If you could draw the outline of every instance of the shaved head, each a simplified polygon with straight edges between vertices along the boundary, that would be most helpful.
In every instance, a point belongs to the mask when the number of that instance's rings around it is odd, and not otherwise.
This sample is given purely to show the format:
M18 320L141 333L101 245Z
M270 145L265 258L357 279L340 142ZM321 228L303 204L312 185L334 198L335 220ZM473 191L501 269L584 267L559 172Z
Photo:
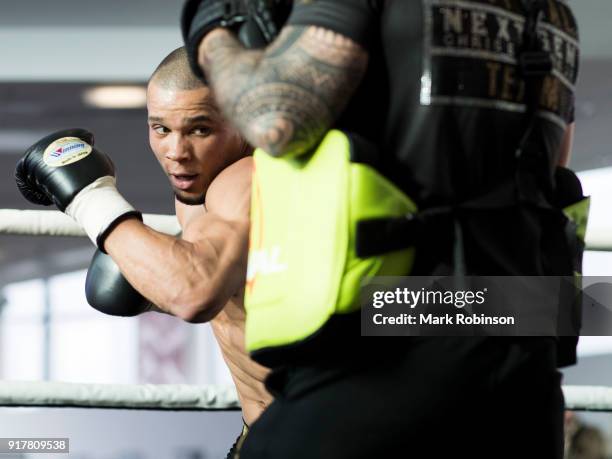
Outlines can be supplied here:
M149 80L149 84L154 83L165 89L180 90L193 90L205 87L204 82L194 75L189 64L187 53L184 47L179 47L166 56L154 71Z
M227 167L242 158L249 155L252 151L234 127L225 120L217 106L209 87L192 73L185 49L181 47L171 52L159 65L150 77L147 89L147 102L149 133L149 143L156 157L170 181L177 200L187 205L200 205L204 203L207 190L216 177Z

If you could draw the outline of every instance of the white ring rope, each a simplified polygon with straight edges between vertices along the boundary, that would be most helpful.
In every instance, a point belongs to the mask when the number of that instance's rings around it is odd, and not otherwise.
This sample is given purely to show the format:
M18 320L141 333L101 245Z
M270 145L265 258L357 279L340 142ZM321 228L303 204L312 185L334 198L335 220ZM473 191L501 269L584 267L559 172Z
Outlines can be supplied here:
M151 385L84 384L53 382L0 382L0 406L22 407L27 406L129 409L180 410L233 410L241 408L234 387L228 387L185 385ZM566 405L566 409L576 411L603 411L612 412L612 387L594 386L563 386Z
M32 210L0 209L0 234L24 235L73 236L86 236L86 234L78 224L62 212L53 210ZM155 230L166 234L177 235L182 231L175 216L169 215L145 214L143 216L145 224Z
M586 246L588 250L605 251L612 251L612 242L611 238L612 232L612 227L597 227L595 228L589 227L586 234Z
M0 234L24 235L71 236L87 236L80 226L69 217L59 211L51 210L34 210L0 209ZM178 235L181 231L176 217L171 215L143 214L144 223L155 230L169 235ZM600 231L589 229L586 236L586 243L587 249L608 251L612 250L612 239L608 230Z
M0 406L17 406L72 407L95 408L134 409L176 410L230 410L241 409L234 387L200 386L183 384L177 385L152 385L86 384L51 382L0 382Z
M612 387L598 386L563 386L566 408L567 410L582 411L605 411L612 412Z

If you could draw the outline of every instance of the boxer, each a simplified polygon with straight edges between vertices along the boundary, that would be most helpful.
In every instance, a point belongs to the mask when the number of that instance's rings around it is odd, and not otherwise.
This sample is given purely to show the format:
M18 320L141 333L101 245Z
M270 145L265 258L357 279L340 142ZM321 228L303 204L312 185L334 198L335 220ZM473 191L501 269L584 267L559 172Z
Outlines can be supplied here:
M81 129L61 131L45 138L29 149L16 168L18 186L28 199L41 204L54 203L81 224L100 249L90 266L86 288L88 301L99 310L116 315L134 315L150 310L168 313L193 323L209 321L236 386L242 409L245 427L228 457L234 457L242 442L248 426L256 420L273 398L262 385L269 370L249 359L244 347L244 331L245 315L243 299L247 255L252 164L251 149L219 111L207 86L191 73L185 50L180 47L165 58L151 76L147 89L148 126L150 146L174 189L176 212L182 231L181 239L159 233L142 224L139 212L123 199L115 187L114 167L107 156L93 148L93 135Z

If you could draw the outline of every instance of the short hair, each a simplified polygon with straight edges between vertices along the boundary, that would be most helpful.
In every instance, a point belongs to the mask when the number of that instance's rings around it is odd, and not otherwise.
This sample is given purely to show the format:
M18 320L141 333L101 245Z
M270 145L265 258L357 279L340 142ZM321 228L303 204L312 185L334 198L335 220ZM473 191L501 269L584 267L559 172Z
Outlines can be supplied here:
M190 66L185 47L183 46L174 50L164 58L154 71L149 79L148 84L152 82L166 88L182 90L192 90L201 88L206 86L203 81L196 76L192 71Z

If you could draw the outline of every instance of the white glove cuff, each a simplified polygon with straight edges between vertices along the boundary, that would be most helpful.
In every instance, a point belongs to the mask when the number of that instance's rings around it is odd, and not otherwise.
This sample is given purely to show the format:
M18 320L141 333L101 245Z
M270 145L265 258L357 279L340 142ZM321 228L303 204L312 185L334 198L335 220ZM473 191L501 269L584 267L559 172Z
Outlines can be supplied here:
M105 176L98 179L80 191L66 209L65 213L81 225L91 241L103 251L103 245L104 239L109 231L119 221L128 214L136 215L142 218L140 213L123 198L117 189L115 177Z

